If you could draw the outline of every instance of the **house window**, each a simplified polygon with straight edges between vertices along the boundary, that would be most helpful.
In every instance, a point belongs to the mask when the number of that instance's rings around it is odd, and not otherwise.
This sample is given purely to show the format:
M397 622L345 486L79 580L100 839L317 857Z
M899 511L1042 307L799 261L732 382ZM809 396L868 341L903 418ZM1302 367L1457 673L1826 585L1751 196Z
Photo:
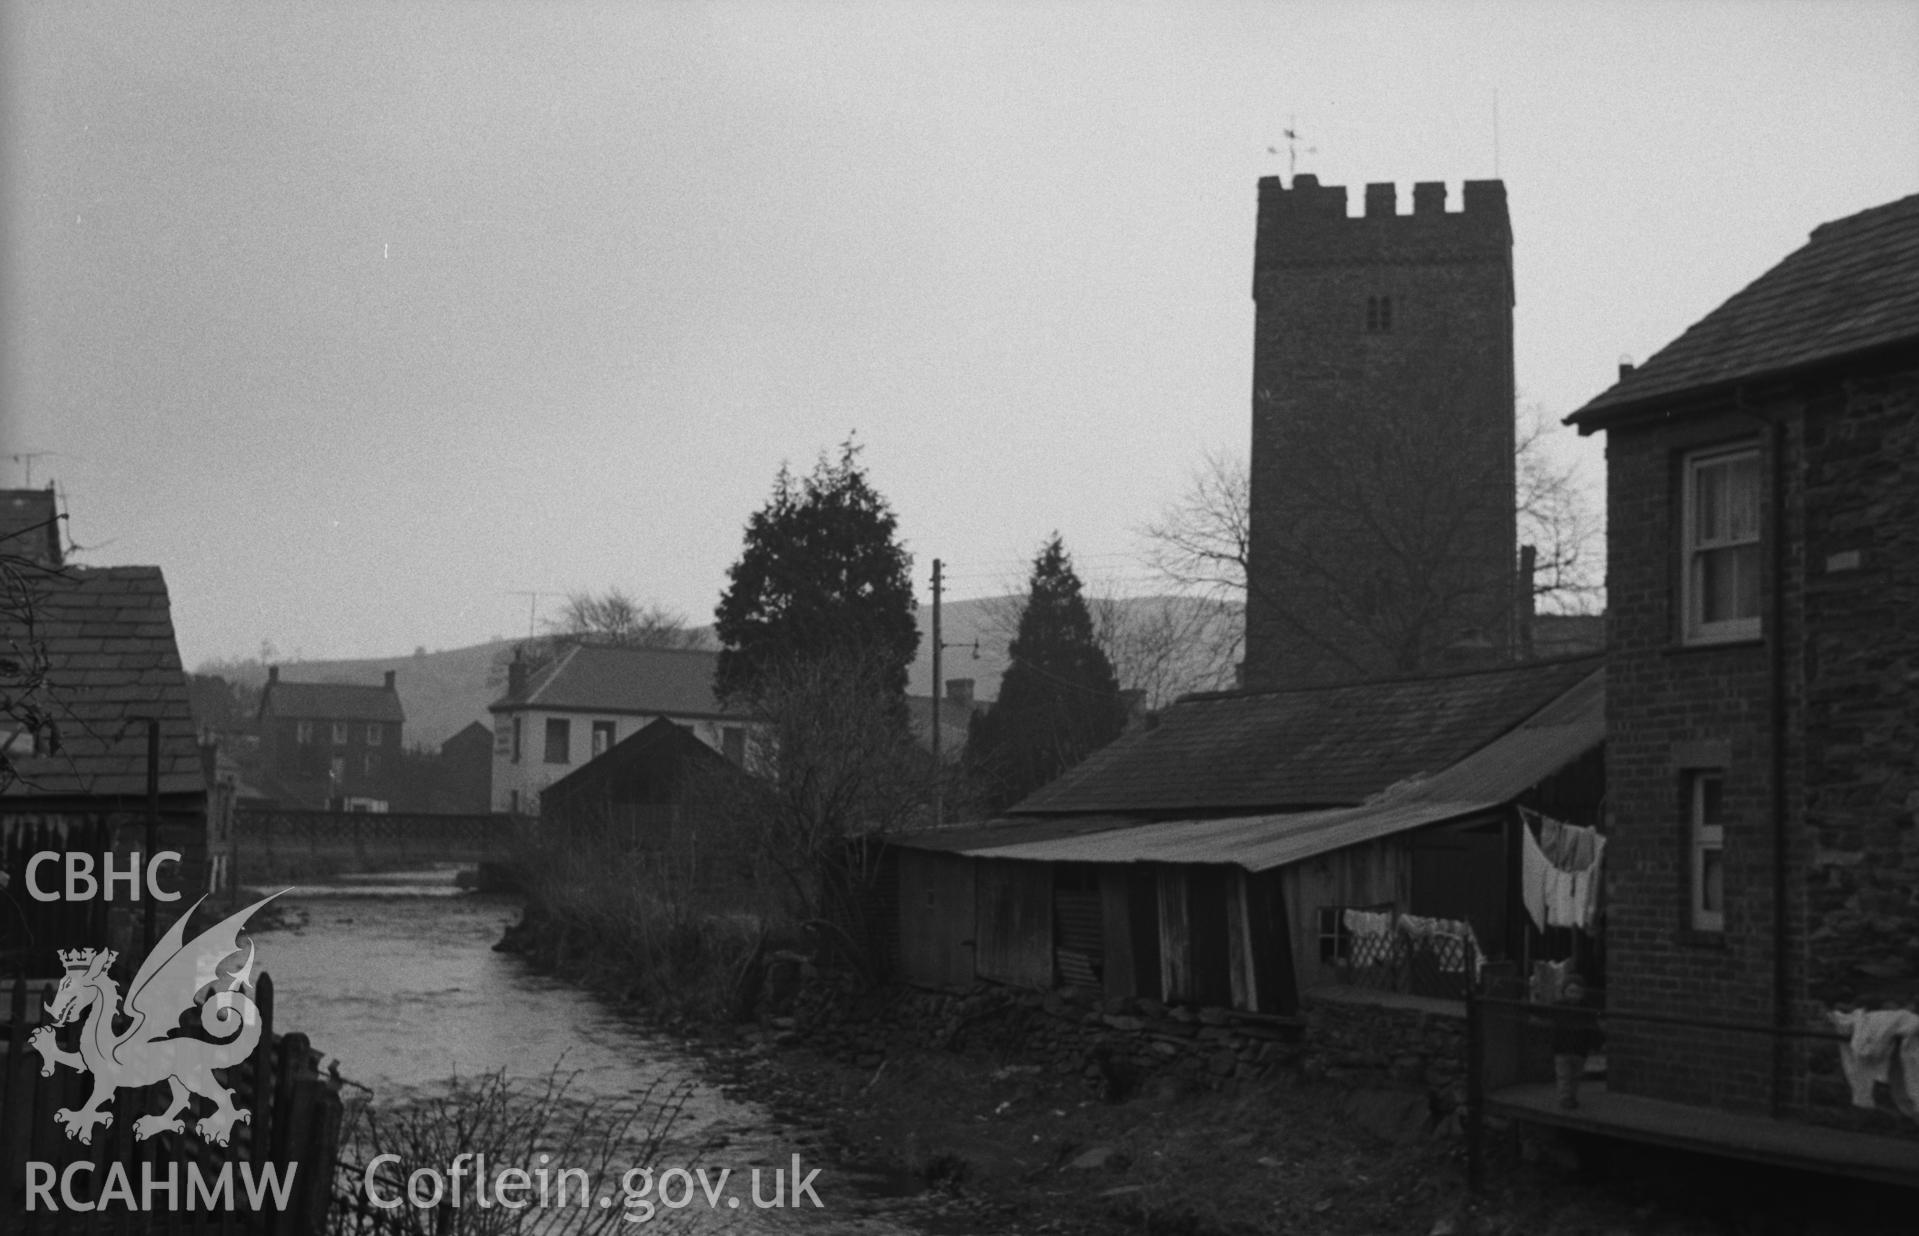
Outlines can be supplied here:
M595 721L592 723L591 744L592 756L596 758L606 752L615 743L616 723L612 721Z
M336 746L345 746L348 741L348 725L344 722L333 722L331 726L331 736L332 744Z
M1367 300L1366 317L1366 329L1368 333L1390 333L1393 329L1393 298L1389 296L1369 296Z
M1684 571L1682 599L1686 642L1708 642L1754 638L1760 635L1759 454L1756 448L1700 452L1686 458L1684 475L1683 530Z
M313 722L309 720L303 720L296 723L296 740L299 745L308 746L312 745L314 741L314 729Z
M570 744L570 721L565 718L550 718L546 721L544 762L551 764L566 764L570 762L569 748Z
M370 746L380 746L383 741L383 727L381 723L368 723L366 727L366 743Z
M1323 964L1338 964L1347 960L1350 954L1350 937L1345 928L1343 920L1343 907L1330 906L1320 908L1318 914L1319 958Z
M1690 925L1695 931L1724 932L1724 776L1717 772L1690 773L1688 820L1689 847Z

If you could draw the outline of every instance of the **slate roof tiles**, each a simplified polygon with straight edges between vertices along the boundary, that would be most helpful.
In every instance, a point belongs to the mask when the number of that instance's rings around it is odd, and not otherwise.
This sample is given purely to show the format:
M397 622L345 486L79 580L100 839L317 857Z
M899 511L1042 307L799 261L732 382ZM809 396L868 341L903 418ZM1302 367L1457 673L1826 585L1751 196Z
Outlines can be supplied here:
M152 566L71 567L29 580L34 638L44 650L48 669L42 694L59 732L59 751L34 755L24 735L14 738L10 754L20 778L5 790L6 799L82 796L144 796L146 789L146 717L161 721L160 789L163 794L203 793L205 785L185 677L174 636L167 590L160 568ZM0 620L0 635L14 656L29 634L15 615Z
M1584 433L1601 428L1645 406L1686 393L1772 375L1881 348L1919 341L1919 194L1816 227L1805 244L1567 419Z
M1604 658L1590 656L1519 664L1471 673L1291 690L1217 693L1186 697L1161 711L1155 724L1134 729L1010 809L1013 816L1113 813L1166 817L1352 806L1408 778L1436 775L1509 731L1592 676Z

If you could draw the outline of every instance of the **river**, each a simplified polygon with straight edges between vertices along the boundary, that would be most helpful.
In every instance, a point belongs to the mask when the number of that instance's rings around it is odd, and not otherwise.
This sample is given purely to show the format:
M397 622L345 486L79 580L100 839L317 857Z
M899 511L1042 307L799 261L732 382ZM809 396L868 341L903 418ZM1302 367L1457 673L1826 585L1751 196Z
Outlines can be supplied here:
M750 1168L788 1165L797 1148L762 1107L728 1098L701 1077L695 1060L675 1041L641 1031L579 989L538 973L492 946L521 911L517 898L458 892L447 870L343 878L328 885L302 886L279 898L285 924L254 934L260 967L273 977L276 1030L304 1032L351 1082L368 1087L383 1107L446 1094L452 1076L474 1078L501 1068L517 1079L542 1080L557 1066L573 1077L571 1095L607 1102L628 1101L651 1086L684 1092L687 1104L673 1126L668 1161L682 1161L695 1146L720 1144L701 1155L701 1162L735 1170L727 1193L746 1196ZM826 1168L813 1184L824 1210L759 1210L748 1204L714 1213L702 1195L675 1215L700 1230L910 1232L871 1213L874 1183ZM843 1205L835 1215L834 1185Z

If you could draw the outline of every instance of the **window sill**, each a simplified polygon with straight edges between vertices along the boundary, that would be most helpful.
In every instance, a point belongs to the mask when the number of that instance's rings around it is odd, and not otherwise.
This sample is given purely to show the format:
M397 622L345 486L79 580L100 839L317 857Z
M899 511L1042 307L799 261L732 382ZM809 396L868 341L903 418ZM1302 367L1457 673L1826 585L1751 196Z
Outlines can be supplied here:
M1677 641L1666 645L1662 651L1664 655L1677 656L1733 650L1748 650L1765 646L1768 642L1764 634L1716 640Z

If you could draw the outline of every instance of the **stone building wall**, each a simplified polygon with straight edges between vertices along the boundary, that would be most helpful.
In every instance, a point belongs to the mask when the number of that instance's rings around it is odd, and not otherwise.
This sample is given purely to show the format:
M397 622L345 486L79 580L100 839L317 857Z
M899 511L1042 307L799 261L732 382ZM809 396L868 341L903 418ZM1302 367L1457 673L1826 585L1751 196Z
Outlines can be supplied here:
M1609 573L1608 792L1612 815L1607 929L1610 1009L1771 1026L1776 1018L1775 781L1783 769L1786 1022L1797 1029L1818 1029L1830 1008L1919 1007L1919 654L1919 420L1913 367L1882 363L1760 389L1645 426L1609 429ZM1634 1023L1619 1017L1610 1029L1610 1083L1622 1090L1747 1111L1769 1110L1890 1131L1913 1131L1881 1114L1851 1109L1832 1040L1796 1036L1777 1047L1769 1035ZM1678 614L1680 464L1687 450L1750 441L1763 448L1763 636L1745 643L1688 648L1681 639ZM1687 772L1723 769L1727 791L1725 931L1702 934L1688 927ZM1774 665L1783 671L1784 750L1774 759ZM1783 530L1772 493L1784 477Z
M1511 623L1515 556L1511 234L1502 182L1467 181L1461 211L1447 212L1443 184L1416 184L1411 215L1396 214L1394 185L1367 185L1364 217L1348 218L1345 191L1300 174L1289 189L1273 176L1260 181L1254 282L1255 312L1246 684L1257 687L1317 685L1424 669L1470 628L1491 656L1506 648ZM1438 615L1418 630L1400 629L1406 598L1444 596Z

